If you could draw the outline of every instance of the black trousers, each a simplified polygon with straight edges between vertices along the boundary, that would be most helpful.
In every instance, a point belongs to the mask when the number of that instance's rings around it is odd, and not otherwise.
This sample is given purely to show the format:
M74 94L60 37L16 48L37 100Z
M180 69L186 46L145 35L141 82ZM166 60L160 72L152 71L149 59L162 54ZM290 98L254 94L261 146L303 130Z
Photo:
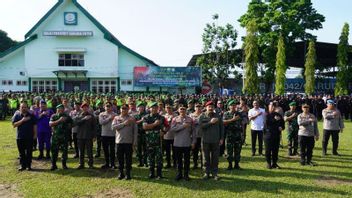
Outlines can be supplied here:
M87 151L88 160L88 164L89 166L93 166L93 140L91 139L78 139L79 155L79 164L83 166L84 166L85 148Z
M312 158L313 150L315 143L314 136L298 136L299 140L301 156L301 161L302 163L307 162L307 163L311 162Z
M278 155L280 143L280 137L266 137L264 138L265 146L265 155L267 163L271 165L277 164L278 159Z
M100 155L101 151L102 143L101 133L97 133L96 136L96 141L97 145L96 149L97 155Z
M167 165L170 165L171 167L171 155L172 157L173 163L175 166L176 162L175 153L173 145L174 140L168 140L164 139L164 150L166 155L166 159ZM172 151L172 156L171 154Z
M252 154L255 154L256 152L256 143L258 137L258 144L259 150L259 154L262 154L263 146L263 131L261 130L251 130L251 138L252 146L251 144L252 148Z
M72 137L75 151L75 155L79 156L78 142L77 137L77 133L72 133L73 139Z
M197 138L197 141L194 149L193 150L192 155L193 153L193 162L195 167L199 167L198 166L199 153L201 150L201 138Z
M33 143L33 139L17 139L17 145L20 157L20 161L21 167L26 168L32 167L31 166L32 159Z
M121 173L125 167L127 172L131 170L132 168L132 152L133 154L132 144L122 143L120 144L116 144L116 153L119 165L118 168Z
M190 155L191 147L174 147L176 157L177 165L178 174L181 175L182 175L182 171L184 174L184 176L188 176L189 175L190 165Z
M327 152L327 148L330 137L331 136L332 136L333 150L332 148L333 153L337 153L338 146L339 142L339 130L325 130L324 128L323 133L322 147L323 153L325 153Z
M107 136L102 136L102 144L104 152L105 163L106 165L110 165L111 167L115 166L115 144L116 146L115 140L115 136L111 137Z

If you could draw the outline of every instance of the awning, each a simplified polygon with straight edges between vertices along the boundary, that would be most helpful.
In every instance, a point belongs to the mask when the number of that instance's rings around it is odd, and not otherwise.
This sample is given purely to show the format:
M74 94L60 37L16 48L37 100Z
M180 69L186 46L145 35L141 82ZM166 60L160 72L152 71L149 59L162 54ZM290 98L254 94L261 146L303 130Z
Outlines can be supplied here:
M55 48L55 51L59 53L66 52L82 53L85 53L87 51L86 48Z
M87 78L87 72L89 71L85 70L60 70L56 71L53 71L54 74L59 78Z

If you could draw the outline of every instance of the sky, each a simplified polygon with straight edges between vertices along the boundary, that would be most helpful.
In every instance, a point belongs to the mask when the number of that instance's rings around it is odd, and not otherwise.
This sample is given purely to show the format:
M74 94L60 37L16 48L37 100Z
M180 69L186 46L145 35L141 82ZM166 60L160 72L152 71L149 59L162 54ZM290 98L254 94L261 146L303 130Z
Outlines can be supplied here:
M246 12L248 4L251 0L78 0L78 2L118 39L125 45L162 66L186 66L193 55L201 53L202 49L202 41L201 36L206 23L212 22L212 17L215 13L219 14L218 25L232 24L239 33L237 48L241 46L241 37L245 35L245 30L239 24L238 19ZM24 36L58 0L1 0L0 13L0 29L7 32L9 37L18 41L24 41ZM352 16L351 12L352 0L312 0L314 8L326 17L326 21L323 24L323 29L312 32L318 36L318 41L324 42L337 43L344 23L346 22L352 25ZM350 44L352 40L350 36Z

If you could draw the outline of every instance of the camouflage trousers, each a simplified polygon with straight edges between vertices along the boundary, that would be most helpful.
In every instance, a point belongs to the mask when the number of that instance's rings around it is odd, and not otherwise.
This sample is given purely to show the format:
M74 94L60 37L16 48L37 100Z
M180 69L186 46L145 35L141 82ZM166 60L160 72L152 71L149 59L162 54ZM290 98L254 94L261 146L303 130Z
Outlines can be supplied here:
M147 164L147 155L146 138L146 134L144 133L140 133L139 131L137 139L137 149L136 156L138 160L141 164Z
M162 162L163 160L162 155L162 151L160 137L160 133L158 132L150 132L146 134L146 139L147 153L147 157L148 163L150 168L154 168L156 164L157 168L162 168Z
M242 144L242 140L233 140L232 138L228 138L226 145L227 149L227 155L228 155L227 159L229 163L232 163L234 161L235 163L239 163L240 162L241 154Z
M298 146L298 131L288 131L287 140L288 138L288 145L289 153L292 152L293 149L296 153L297 152Z
M64 162L67 160L68 156L68 142L66 138L58 137L54 135L52 138L51 150L52 156L52 162L55 163L56 163L58 156L59 151L63 152L62 153L62 161Z

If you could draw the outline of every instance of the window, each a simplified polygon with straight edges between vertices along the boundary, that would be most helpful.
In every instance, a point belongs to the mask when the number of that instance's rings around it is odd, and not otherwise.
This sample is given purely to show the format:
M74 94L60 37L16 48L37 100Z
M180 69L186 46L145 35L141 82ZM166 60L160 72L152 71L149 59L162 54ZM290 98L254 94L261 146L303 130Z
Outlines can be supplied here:
M22 84L22 81L16 81L16 85L19 86L23 85Z
M76 66L83 67L85 65L84 56L83 54L59 54L59 58L58 62L59 66Z
M57 81L55 80L41 80L39 81L32 81L33 88L32 89L33 92L42 92L57 91ZM28 82L24 81L21 83L25 82L26 83L21 85L26 85L27 83Z
M111 80L93 80L92 83L92 92L97 93L107 93L112 92L110 93L115 93L116 89L116 79L115 81Z
M121 85L132 85L132 80L122 80L121 83Z
M26 86L27 85L27 81L22 81L22 86Z
M2 85L7 85L7 80L2 80Z
M13 81L12 80L8 80L7 84L9 85L13 85Z

